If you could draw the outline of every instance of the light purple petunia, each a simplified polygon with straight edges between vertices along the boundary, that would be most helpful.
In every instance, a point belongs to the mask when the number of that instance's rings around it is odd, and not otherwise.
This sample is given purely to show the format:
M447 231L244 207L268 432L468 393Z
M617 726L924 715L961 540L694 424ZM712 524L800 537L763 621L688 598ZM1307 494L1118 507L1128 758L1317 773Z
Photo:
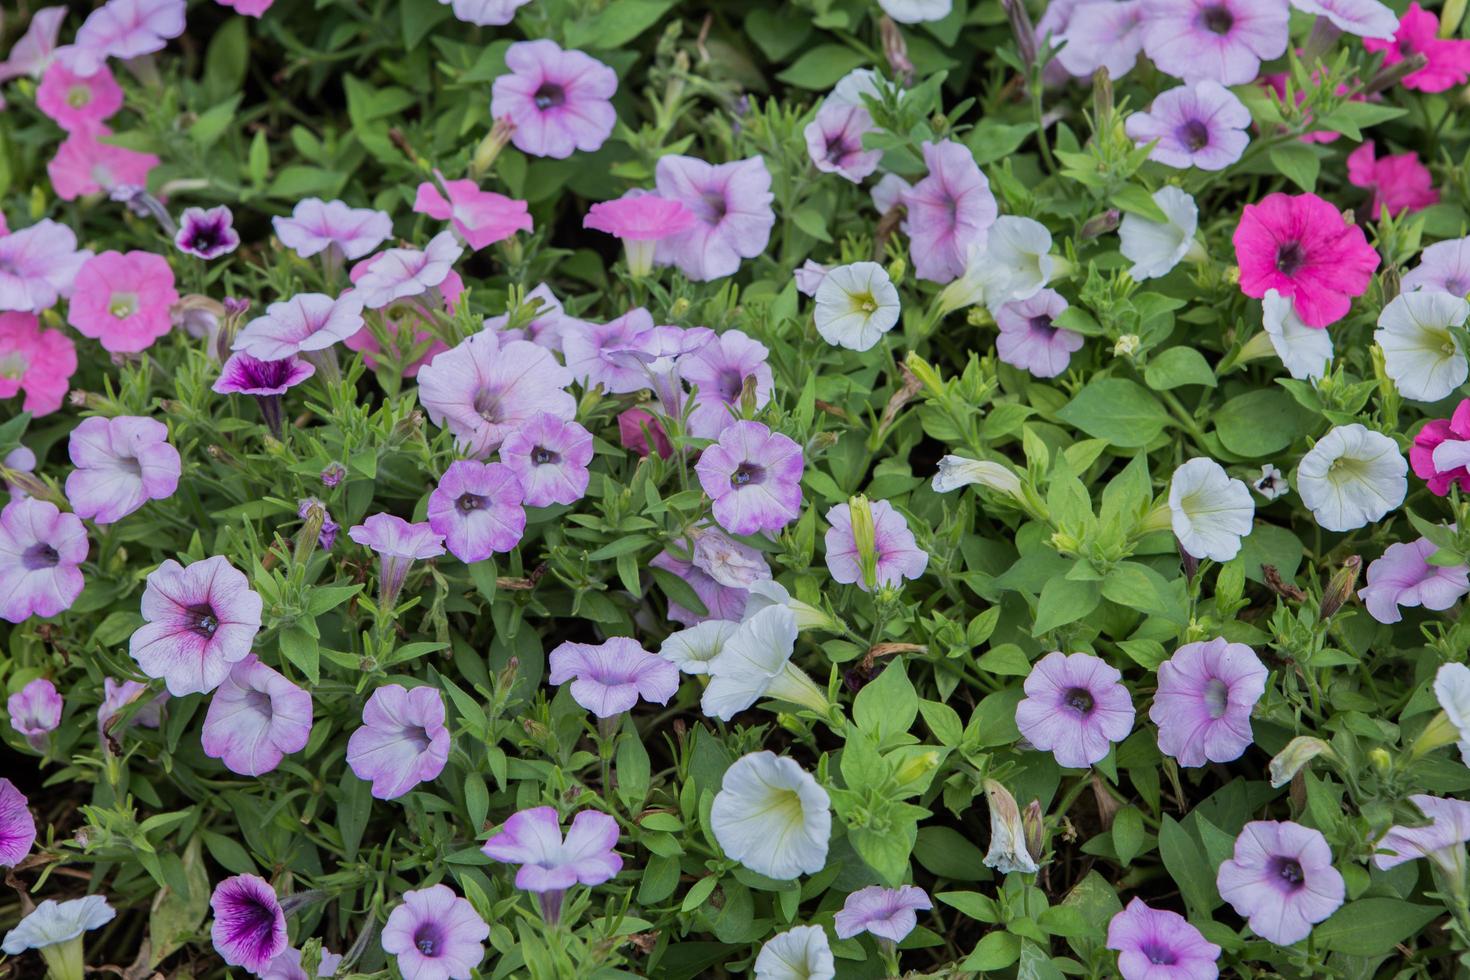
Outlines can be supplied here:
M1153 909L1135 897L1126 908L1113 916L1108 925L1107 948L1119 952L1119 972L1123 980L1215 980L1219 974L1217 963L1222 949L1209 941L1180 914L1167 910Z
M1268 671L1250 647L1218 637L1209 641L1184 644L1158 668L1158 690L1148 716L1158 727L1159 749L1185 767L1198 767L1210 762L1228 762L1239 758L1253 742L1250 714L1266 689Z
M1192 167L1210 171L1221 170L1239 160L1249 142L1248 129L1252 123L1250 112L1237 96L1216 82L1204 79L1191 85L1179 86L1160 93L1147 111L1130 114L1125 123L1126 133L1139 147L1158 140L1148 158L1177 169Z
M1233 858L1223 862L1217 872L1217 885L1220 896L1245 918L1256 935L1282 946L1290 945L1307 938L1313 925L1331 916L1345 901L1344 877L1333 867L1331 850L1321 832L1289 821L1256 821L1247 823L1235 841Z
M482 331L437 356L418 373L419 401L435 424L448 428L456 436L456 444L470 455L483 458L499 447L507 435L526 424L531 418L544 413L568 421L575 417L577 400L565 390L572 382L572 373L556 361L548 349L527 341L503 341L494 331Z
M57 52L67 66L78 75L89 76L100 70L110 57L126 61L162 50L168 41L181 35L185 28L185 0L110 0L91 12L77 32L73 45Z
M456 18L463 22L483 26L499 26L511 23L518 8L525 5L531 0L440 0L441 3L449 3Z
M773 375L767 362L769 350L740 330L732 329L719 335L681 361L680 372L683 380L696 388L693 407L688 420L689 433L697 438L716 439L735 419L748 379L753 379L753 408L760 409L769 402L773 388Z
M638 307L613 320L601 324L582 321L571 321L563 332L561 345L571 377L588 390L600 385L609 394L624 394L645 390L649 385L649 379L641 364L615 355L634 346L645 333L654 329L653 317L645 308Z
M389 215L379 210L350 207L340 200L324 202L317 198L308 198L297 203L290 218L278 216L271 219L278 238L302 258L308 258L329 249L335 249L338 259L356 260L369 254L392 234L392 221Z
M1111 743L1123 741L1132 730L1135 714L1131 696L1121 681L1121 673L1098 657L1083 653L1067 655L1055 650L1034 664L1023 685L1026 696L1016 707L1016 723L1023 737L1036 749L1052 752L1058 765L1067 768L1088 768L1108 755Z
M1392 41L1399 28L1399 19L1392 9L1378 0L1290 0L1292 6L1307 14L1324 18L1341 31L1362 37L1386 41Z
M1379 868L1385 870L1418 858L1427 858L1457 877L1451 879L1458 882L1464 874L1465 854L1463 844L1470 839L1470 802L1416 794L1408 798L1430 823L1422 826L1392 826L1376 844L1373 862Z
M449 755L451 740L446 724L443 698L435 688L424 686L409 689L396 683L377 688L364 706L362 724L349 739L347 757L348 765L359 778L372 783L371 794L378 799L397 799L422 782L433 780L442 772Z
M63 701L53 682L44 678L38 678L30 681L19 690L9 696L6 707L12 729L25 737L29 745L38 752L44 752L48 746L50 733L59 727L63 708Z
M222 880L215 888L209 902L215 916L211 931L214 948L227 964L243 967L255 974L262 970L287 947L288 938L285 916L274 890L268 882L254 874L241 874Z
M662 569L674 575L689 585L706 609L702 615L671 600L668 605L668 615L671 620L690 627L709 620L739 621L742 617L748 597L747 589L723 585L691 561L666 550L649 562L651 567Z
M1142 49L1143 0L1100 0L1075 6L1060 38L1066 41L1055 60L1074 77L1089 78L1100 68L1105 68L1112 79L1121 78L1133 68Z
M704 449L695 468L701 485L713 502L713 515L720 526L733 534L751 534L761 531L778 531L799 517L802 503L801 479L805 465L801 447L792 439L757 422L737 421L722 431L718 441Z
M1072 354L1083 346L1084 338L1080 333L1051 325L1054 319L1069 307L1067 301L1052 289L1044 288L1030 298L1005 304L994 313L999 333L996 342L997 355L1002 362L1027 371L1035 377L1042 378L1056 377L1066 370Z
M485 955L483 942L489 935L489 927L468 901L457 895L446 885L438 884L428 888L408 891L403 894L403 903L393 910L383 928L381 944L384 951L395 957L401 975L412 980L468 980Z
M66 495L77 516L94 520L99 525L111 524L135 512L148 501L167 499L176 491L181 471L181 457L169 442L167 425L147 417L120 416L112 418L94 417L83 420L71 433L68 446L70 458L77 468L68 477L65 484Z
M35 224L0 237L0 311L41 312L55 305L59 298L70 295L77 274L92 252L77 249L76 234L68 227L47 218Z
M443 535L433 530L427 522L410 523L394 515L379 513L367 517L363 524L353 526L348 533L353 541L374 551L379 557L379 607L385 614L391 610L414 562L443 555L445 551Z
M1144 0L1143 50L1159 70L1188 82L1211 80L1227 86L1254 82L1262 63L1284 55L1289 38L1289 12L1286 0Z
M631 710L640 699L665 705L678 689L679 671L673 663L643 649L635 640L625 637L613 637L597 645L563 642L549 654L548 682L556 686L570 682L573 700L599 718L610 718Z
M611 879L622 869L622 858L614 852L619 834L617 822L611 816L592 810L584 810L576 814L563 840L556 810L548 805L519 811L511 816L499 831L482 846L483 853L497 861L521 865L514 882L518 888L536 894L546 921L553 924L558 921L564 892L576 883L594 887Z
M916 579L923 575L928 563L929 555L919 547L903 516L886 499L869 503L874 530L875 580L871 584L864 580L862 559L853 526L851 505L846 503L834 506L825 515L830 526L824 538L826 549L826 565L834 580L846 584L857 584L862 591L872 591L874 586L897 587L905 580Z
M259 980L312 980L306 973L302 964L303 955L301 951L293 948L287 948L272 959L263 972L258 974ZM343 958L343 954L335 954L323 949L319 961L316 976L322 978L330 978L334 976Z
M814 166L821 172L837 174L854 183L859 183L877 169L884 153L880 150L864 150L862 136L876 128L871 116L866 107L854 105L823 105L818 111L815 119L804 128L804 136L809 156Z
M526 516L523 504L525 491L514 470L504 463L483 463L471 460L459 460L450 465L429 497L427 511L429 528L444 537L447 550L466 563L485 560L494 554L511 552L520 541L526 527Z
M573 503L585 496L590 480L589 466L594 454L594 441L591 433L577 423L544 413L532 417L522 426L506 437L499 450L500 458L517 476L524 491L524 505L534 507Z
M285 756L303 749L309 738L313 714L312 696L278 672L262 663L252 654L235 664L213 695L203 724L202 747L208 757L221 759L228 769L241 775L257 776L274 770Z
M0 617L12 623L20 623L32 616L49 617L69 609L85 585L79 565L87 558L89 544L85 527L76 515L60 511L52 502L25 497L10 500L0 512Z
M564 50L551 40L514 41L505 52L505 61L510 73L497 77L492 85L491 118L509 117L515 126L510 140L518 150L533 156L565 159L577 151L596 152L611 134L618 118L610 101L617 89L617 75L610 67L578 50Z
M34 819L28 807L28 800L9 779L0 778L0 866L13 867L26 858L37 837Z
M147 685L134 681L117 681L110 677L104 677L104 696L97 713L97 722L99 741L106 750L116 753L121 750L116 734L113 729L115 721L130 704L139 699L147 697L146 703L134 712L128 723L147 728L156 728L161 724L163 708L169 696L166 692L149 697Z
M1421 607L1438 612L1453 607L1458 600L1470 592L1470 569L1463 565L1442 566L1430 564L1429 559L1439 548L1428 539L1422 537L1412 542L1389 544L1382 556L1369 564L1366 571L1366 584L1357 592L1370 614L1379 623L1392 624L1402 620L1400 608Z
M932 901L924 890L912 885L903 885L895 889L875 885L863 888L848 895L842 908L834 917L834 931L839 939L851 938L865 931L882 940L898 943L908 936L917 925L916 911L933 909Z
M231 347L264 361L273 361L324 350L353 336L364 327L362 296L356 291L350 291L335 299L320 293L299 294L285 301L270 304L263 316L252 319L241 331Z
M436 291L452 276L454 263L462 256L464 250L453 231L444 231L433 237L423 250L404 248L390 249L373 258L367 271L355 280L354 291L367 309L382 309L399 300Z
M233 214L227 206L222 205L207 209L191 206L183 211L174 240L175 246L183 252L205 260L211 260L235 251L240 243L240 237L233 227Z
M685 395L680 369L682 362L709 344L715 337L714 331L704 327L685 328L674 325L656 325L637 334L622 346L605 349L603 357L641 376L640 387L652 389L662 411L669 418L682 414Z
M185 567L169 558L148 575L140 609L146 622L131 635L130 653L147 677L162 678L173 696L211 692L225 679L233 665L248 656L261 624L262 598L249 587L249 580L222 556L213 556Z
M921 147L929 174L902 195L908 211L906 225L915 274L918 278L942 284L948 283L964 274L971 250L984 248L990 227L998 216L998 209L987 180L969 149L960 143L946 140L938 143L924 141Z
M655 168L656 189L660 197L680 202L695 215L697 222L690 230L658 241L654 259L659 263L676 265L690 280L707 281L732 275L739 269L742 259L755 257L765 252L775 220L770 172L760 156L713 165L693 157L671 154L660 157Z
M1403 274L1402 287L1405 291L1427 289L1436 289L1463 298L1470 294L1470 236L1462 238L1437 242L1424 249L1415 268Z

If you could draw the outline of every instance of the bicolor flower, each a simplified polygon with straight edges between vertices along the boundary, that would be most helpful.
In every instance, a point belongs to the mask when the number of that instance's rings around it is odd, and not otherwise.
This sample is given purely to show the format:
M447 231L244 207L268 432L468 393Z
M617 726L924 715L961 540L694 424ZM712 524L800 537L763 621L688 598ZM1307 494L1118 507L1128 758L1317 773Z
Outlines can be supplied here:
M1235 842L1233 858L1223 861L1217 872L1217 885L1220 894L1259 936L1281 946L1291 945L1308 937L1314 924L1325 920L1342 905L1345 897L1345 880L1333 866L1331 850L1321 832L1290 821L1254 821L1246 824Z
M1121 681L1121 672L1091 654L1051 652L1034 664L1023 685L1026 696L1016 707L1016 722L1022 736L1037 749L1053 753L1058 765L1067 768L1087 768L1106 757L1113 743L1122 741L1131 732L1135 715L1131 696Z
M99 525L112 524L135 512L150 500L164 500L175 494L181 473L181 456L169 442L167 426L151 418L131 416L106 417L94 416L78 424L69 437L68 453L76 469L66 478L65 493L77 516L94 520Z
M861 352L869 350L898 322L900 307L899 293L884 268L875 262L858 262L832 268L827 272L816 292L814 319L818 333L830 344Z
M853 183L859 183L877 169L883 154L881 150L864 150L862 136L876 128L869 111L862 105L823 104L818 110L814 120L806 125L803 132L809 158L818 171L837 174Z
M1099 68L1105 68L1112 79L1121 78L1131 70L1143 48L1144 0L1106 1L1079 3L1073 11L1061 36L1066 43L1057 54L1056 60L1071 75L1078 78L1090 79Z
M1157 669L1158 689L1148 717L1157 725L1159 749L1185 767L1201 767L1208 762L1230 762L1240 757L1253 742L1250 714L1266 689L1268 671L1250 647L1218 637L1209 641L1184 644Z
M408 891L403 894L403 903L393 910L384 926L380 942L384 951L395 957L399 971L405 978L416 980L468 980L484 958L484 941L489 935L490 929L471 904L446 885L437 884L427 888Z
M1169 493L1169 506L1173 531L1184 551L1194 558L1228 562L1240 552L1242 538L1252 533L1254 506L1249 489L1243 481L1231 478L1220 464L1206 457L1196 457L1179 466L1172 476Z
M179 228L174 237L174 245L182 251L205 260L211 260L235 251L240 243L240 237L233 227L233 214L227 206L222 205L207 209L195 207L186 208L180 217Z
M564 50L551 40L513 42L504 55L509 73L496 78L492 87L491 116L496 119L507 117L516 125L510 140L519 150L532 156L566 159L578 150L592 152L600 148L612 132L618 118L610 100L617 90L617 75L610 67L578 50Z
M429 497L427 512L429 528L442 536L450 552L466 563L482 561L497 553L508 553L518 545L525 530L524 489L514 470L504 463L483 463L471 460L458 460L450 465Z
M643 649L636 640L626 637L612 637L597 645L563 641L548 656L548 683L559 685L571 682L571 695L576 702L600 719L615 717L632 709L640 699L664 705L678 690L679 672L673 663Z
M311 695L251 654L236 664L214 693L203 723L202 746L206 756L221 759L228 770L242 775L257 776L274 770L285 756L304 749L310 734L313 712Z
M1429 402L1438 401L1450 395L1470 377L1470 366L1460 342L1451 328L1462 328L1470 314L1470 302L1449 293L1430 290L1400 292L1384 307L1378 318L1374 339L1384 353L1384 370L1402 395L1413 400Z
M438 690L432 687L422 686L409 689L397 683L377 687L364 706L361 725L348 740L347 763L358 778L372 783L371 792L375 799L397 799L420 783L435 779L447 763L451 740L445 721L444 701Z
M830 798L825 790L796 761L765 750L740 757L726 771L710 812L710 828L724 853L752 871L780 880L793 879L804 873L813 875L825 867L831 830Z
M556 810L548 805L517 811L480 849L493 860L520 865L515 881L517 887L536 896L546 921L553 924L558 921L565 892L577 883L590 887L610 881L622 868L622 858L613 851L620 837L617 822L609 815L593 810L582 810L576 814L563 839Z
M757 422L737 421L724 430L717 441L702 452L695 469L702 487L712 500L714 517L721 527L734 534L751 534L761 531L779 531L799 516L802 502L801 478L805 464L801 447L792 439Z
M222 556L215 556L184 566L169 558L147 576L141 609L145 623L131 635L130 654L147 676L162 679L173 696L211 692L225 679L233 665L248 656L261 625L262 599L249 586L249 580Z
M990 227L997 218L998 209L987 179L978 166L971 151L962 144L948 140L940 142L923 142L922 149L928 175L902 195L908 211L906 229L911 241L910 251L917 278L945 284L963 275L972 249L984 247Z
M254 874L241 874L223 880L214 889L210 902L215 918L210 931L214 947L227 964L242 967L254 973L260 972L287 947L288 939L285 915L274 890L268 882Z
M1303 502L1312 512L1319 525L1328 531L1346 531L1361 527L1380 519L1403 503L1407 490L1407 464L1393 439L1356 423L1351 425L1333 427L1302 459L1297 470L1297 488Z
M29 497L19 497L9 501L0 512L0 617L12 623L21 623L32 616L51 617L69 609L84 588L84 581L80 566L87 556L89 545L85 526L75 514L63 512L53 503Z

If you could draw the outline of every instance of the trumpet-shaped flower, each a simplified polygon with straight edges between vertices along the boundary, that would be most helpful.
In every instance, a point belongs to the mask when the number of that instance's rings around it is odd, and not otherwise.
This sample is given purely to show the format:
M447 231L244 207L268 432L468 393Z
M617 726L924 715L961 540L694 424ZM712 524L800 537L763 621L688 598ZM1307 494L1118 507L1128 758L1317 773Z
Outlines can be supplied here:
M1393 825L1376 844L1373 862L1382 871L1419 858L1429 858L1451 875L1463 876L1465 861L1464 843L1470 839L1470 801L1440 798L1424 794L1414 794L1409 799L1429 823L1423 826Z
M1158 668L1158 690L1148 716L1157 725L1159 749L1186 767L1204 766L1207 762L1229 762L1239 758L1254 741L1249 715L1265 691L1268 672L1250 647L1218 637L1209 641L1184 644Z
M1251 534L1254 506L1249 489L1243 481L1231 478L1217 462L1205 457L1195 457L1176 469L1171 480L1169 498L1172 528L1184 551L1194 558L1227 562L1239 553L1243 537Z
M1289 821L1255 821L1247 823L1235 841L1234 856L1221 864L1216 877L1219 893L1259 936L1279 945L1291 945L1308 937L1314 924L1327 918L1343 904L1346 888L1342 875L1333 867L1331 850L1321 832Z
M1217 963L1221 953L1221 947L1207 941L1201 932L1175 911L1152 909L1135 896L1126 908L1113 916L1108 925L1106 948L1119 952L1119 972L1123 980L1215 980L1219 974Z
M75 514L62 512L53 503L29 497L18 497L9 501L0 512L0 617L12 623L23 622L32 616L47 617L54 616L70 608L85 586L80 566L86 558L89 546L85 527Z
M1458 747L1463 762L1470 767L1470 668L1464 664L1452 662L1441 665L1436 674L1433 686L1435 697L1451 724L1459 734Z
M348 534L353 541L374 551L379 557L379 602L384 611L391 609L414 562L444 555L444 536L435 530L426 522L410 523L394 515L379 513L367 517L362 524L351 527Z
M447 198L435 182L426 181L418 185L413 210L437 219L449 221L453 228L473 251L510 237L519 231L530 232L534 227L526 202L481 189L473 179L447 180L435 172L447 194Z
M615 717L632 709L640 699L663 705L678 691L679 672L674 663L646 651L634 640L626 637L613 637L597 645L563 641L548 656L548 682L555 685L571 682L571 695L576 702L599 718Z
M1247 131L1252 122L1249 110L1229 89L1211 80L1201 81L1167 90L1155 98L1148 111L1130 114L1125 124L1127 135L1139 146L1155 143L1148 158L1180 170L1191 166L1208 171L1222 170L1239 160L1249 141Z
M534 507L573 503L585 496L590 480L588 468L594 453L593 436L578 423L543 413L532 417L527 423L507 436L499 451L502 462L514 472L524 489L524 505Z
M727 769L710 812L711 830L724 853L752 871L783 881L822 870L826 862L831 829L830 799L826 791L796 761L765 750L745 755Z
M713 502L713 514L720 526L734 534L751 534L761 531L778 531L799 516L802 500L801 480L804 464L801 447L786 435L771 432L764 424L748 421L737 421L724 430L717 441L703 451L695 468L701 485Z
M739 627L739 623L727 620L711 619L668 635L660 649L659 655L673 664L683 673L694 675L709 675L709 665L720 653Z
M168 499L176 491L181 472L181 456L168 441L168 428L162 423L148 417L122 416L111 418L95 416L82 421L71 433L68 444L69 455L76 468L67 478L65 488L68 500L77 516L94 520L99 526L114 523L139 510L147 501Z
M448 759L451 739L445 724L444 702L437 689L425 686L409 689L397 683L377 687L364 706L361 727L354 731L348 742L347 763L358 778L371 783L371 795L377 799L397 799L422 782L434 780L442 771Z
M1193 251L1202 251L1194 238L1198 228L1198 208L1193 196L1172 185L1165 185L1151 196L1167 218L1166 222L1156 222L1131 212L1124 213L1118 230L1121 254L1133 262L1128 274L1136 281L1162 277L1170 272Z
M363 328L363 299L355 290L336 298L316 293L299 294L286 301L269 304L264 316L253 319L243 328L233 345L233 350L242 351L260 360L271 361L324 350L351 337Z
M439 0L439 2L449 4L455 17L462 22L483 26L501 26L511 23L517 10L531 0Z
M0 947L8 956L15 956L32 949L40 951L48 965L54 962L50 951L78 939L86 932L99 928L115 918L116 912L102 895L90 895L83 898L60 902L50 899L42 901L13 928L6 933ZM53 970L51 975L59 977L80 975L81 949L75 951L74 969Z
M287 947L288 939L285 915L273 888L264 879L252 874L240 874L221 881L215 888L209 902L216 916L210 931L214 947L227 964L243 967L254 973L261 971Z
M821 712L826 710L826 697L810 678L790 661L799 630L795 614L786 606L769 607L745 620L723 641L714 657L707 662L705 671L711 678L701 701L701 710L709 716L726 722L764 697L786 701Z
M1310 327L1303 323L1290 299L1271 288L1263 298L1263 326L1274 349L1291 376L1299 380L1322 378L1327 372L1335 355L1331 335L1325 330Z
M1414 400L1432 402L1445 398L1462 385L1470 374L1470 366L1460 342L1451 329L1463 327L1470 314L1470 302L1449 293L1429 290L1401 292L1385 306L1379 317L1373 339L1384 352L1384 370L1403 396Z
M1023 685L1026 696L1016 708L1016 723L1023 737L1037 749L1052 752L1058 765L1068 768L1087 768L1107 756L1112 743L1122 741L1131 732L1135 714L1130 694L1121 682L1121 672L1091 654L1051 652L1034 664Z
M252 654L235 665L213 695L203 724L202 747L207 756L221 759L228 769L242 775L257 776L274 770L285 756L305 748L310 734L313 712L311 695L284 676L261 662Z
M12 729L25 737L33 749L44 752L49 741L49 734L59 727L63 708L63 701L54 684L49 679L36 678L8 697L6 706Z
M583 222L584 227L605 232L622 240L630 274L636 277L646 276L651 272L658 242L690 230L696 223L695 214L680 202L642 191L628 193L617 199L593 204Z
M185 27L185 0L108 0L102 6L92 11L77 32L74 43L66 52L67 62L72 69L80 74L89 75L99 70L108 58L114 58L125 61L162 50L168 41L182 34Z
M490 929L471 904L444 884L438 884L428 888L408 891L403 894L403 903L393 910L383 928L381 943L383 950L396 958L399 971L404 977L414 980L468 980L484 958L484 941L489 935Z
M758 410L769 402L773 388L773 374L767 362L769 351L765 346L738 329L731 329L722 333L680 361L679 372L683 380L695 387L694 403L688 422L690 434L698 438L716 439L735 420L749 384L752 397L752 407Z
M816 292L815 324L820 335L831 344L857 351L868 351L897 323L900 311L899 293L884 268L874 262L858 262L833 268L826 274Z
M306 198L296 204L290 217L275 216L272 221L277 237L303 259L333 248L339 256L348 260L356 260L370 253L392 234L392 220L385 212L364 208L352 208L340 200L324 202L318 198Z
M1056 61L1071 75L1078 78L1091 78L1098 69L1105 68L1112 79L1121 78L1131 70L1142 50L1143 40L1144 0L1103 0L1103 2L1085 2L1076 5L1060 38L1066 42L1056 56Z
M1297 488L1303 502L1312 512L1319 525L1328 531L1348 531L1378 520L1401 505L1407 492L1407 464L1393 439L1356 424L1335 427L1302 458L1297 471Z
M763 945L753 965L754 980L832 980L835 976L835 961L825 932L821 926L797 926L774 936ZM928 4L930 0L880 0L884 8ZM947 6L951 0L941 0Z
M707 281L733 275L743 259L756 257L765 251L775 220L770 172L763 158L756 156L715 165L692 157L670 154L660 157L654 170L658 196L679 202L695 215L696 223L686 231L659 239L655 251L655 262L675 265L687 277L696 281Z
M1357 593L1373 619L1386 624L1398 623L1402 617L1399 609L1419 607L1435 611L1450 609L1464 596L1470 593L1470 569L1463 565L1446 566L1430 564L1429 559L1439 548L1428 539L1422 537L1414 541L1389 544L1381 557L1370 563L1366 571L1366 583Z
M249 586L249 580L220 555L184 566L168 558L147 577L141 610L145 623L131 636L130 653L147 677L162 678L173 696L213 691L226 677L234 664L247 657L261 624L262 600Z

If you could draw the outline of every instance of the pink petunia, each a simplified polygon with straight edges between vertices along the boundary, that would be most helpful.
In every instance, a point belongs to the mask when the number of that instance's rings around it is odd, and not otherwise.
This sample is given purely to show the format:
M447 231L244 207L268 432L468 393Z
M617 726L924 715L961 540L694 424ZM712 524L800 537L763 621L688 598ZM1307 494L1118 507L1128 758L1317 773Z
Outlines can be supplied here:
M651 271L657 242L690 230L696 223L695 215L680 202L642 191L632 191L620 198L592 204L582 226L612 235L623 241L630 274L636 277L646 275Z
M76 288L69 307L68 322L85 336L98 340L110 352L135 353L146 349L172 328L171 307L179 301L173 272L165 259L153 253L138 251L123 253L108 251L89 259L78 275Z
M437 219L450 221L452 227L474 251L510 237L518 231L533 231L533 223L525 202L480 189L474 180L445 180L435 171L448 195L447 200L433 181L425 181L418 186L413 210Z
M902 196L908 211L907 227L915 273L918 278L942 284L953 281L964 273L971 250L985 247L989 229L999 213L987 180L967 147L951 140L938 143L926 142L921 146L929 174Z
M693 157L671 154L660 157L654 171L658 196L679 202L695 215L696 223L687 230L661 239L655 248L655 262L674 265L690 279L702 282L725 277L737 272L742 260L764 253L776 218L772 207L771 174L762 157L756 156L714 165Z
M1396 217L1406 211L1417 211L1439 202L1439 194L1434 187L1431 173L1412 152L1375 158L1375 142L1368 140L1346 157L1348 183L1371 191L1367 214L1372 218L1381 218L1385 212Z
M150 171L160 163L158 156L100 142L97 137L111 135L104 126L90 132L75 131L61 144L52 160L47 163L47 172L57 196L63 200L71 201L81 197L108 191L120 186L145 187Z
M273 4L275 0L216 0L220 5L234 9L240 15L257 18L264 14Z
M456 273L451 271L437 287L437 295L432 292L395 301L378 310L392 348L398 357L410 359L403 365L403 376L415 378L420 368L449 347L429 329L434 309L441 309L450 313L454 311L464 290L463 279ZM376 356L384 349L371 329L366 326L343 342L351 350L364 352L364 358L369 367L377 369L381 361ZM349 272L349 279L356 284L386 252L357 262Z
M1470 77L1470 40L1439 38L1439 18L1433 13L1425 10L1416 2L1412 2L1400 18L1398 28L1392 40L1368 38L1362 42L1367 52L1384 52L1383 67L1391 67L1419 53L1427 58L1425 66L1404 76L1402 80L1403 87L1429 93L1439 93L1464 84Z
M42 330L36 316L30 313L9 312L0 314L0 399L9 398L22 391L26 393L21 408L37 416L49 414L60 408L69 387L69 380L78 367L75 347L71 339L58 330Z
M599 149L612 132L618 118L610 100L617 89L617 76L610 67L580 51L562 49L553 41L543 39L512 43L504 56L509 73L496 78L492 87L491 116L496 119L508 116L515 125L511 139L516 148L529 155L565 159L578 150L590 152Z
M54 62L47 68L36 93L37 106L59 126L68 132L95 132L102 128L104 122L123 106L123 92L109 69L104 65L95 74L85 76L75 73L60 62Z

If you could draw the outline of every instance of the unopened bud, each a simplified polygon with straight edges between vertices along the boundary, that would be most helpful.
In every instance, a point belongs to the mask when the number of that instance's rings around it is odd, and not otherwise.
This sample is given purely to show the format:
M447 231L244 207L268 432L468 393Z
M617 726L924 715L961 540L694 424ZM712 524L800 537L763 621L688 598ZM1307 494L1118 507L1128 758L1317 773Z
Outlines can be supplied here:
M671 319L678 320L683 319L688 313L692 306L691 301L686 297L680 297L670 306L669 315Z
M1332 617L1342 606L1353 593L1362 567L1362 561L1359 556L1353 555L1348 557L1330 581L1324 593L1319 613L1319 620L1324 622Z
M1135 334L1124 334L1116 340L1113 352L1115 356L1131 357L1138 351L1141 345L1141 338Z
M506 115L496 120L487 134L475 150L469 169L471 179L478 180L491 170L500 153L509 142L515 129L515 123Z
M877 567L876 530L871 505L865 495L857 495L850 498L849 505L851 525L858 556L862 579L868 591L872 591L877 585Z
M324 468L320 476L323 485L328 488L335 488L347 477L347 469L339 462L334 461Z
M1039 799L1033 799L1026 807L1022 815L1022 823L1024 828L1026 845L1028 852L1034 860L1038 861L1045 852L1045 830L1043 813Z
M299 512L303 518L303 523L296 536L293 551L293 558L299 565L308 560L316 547L322 532L327 512L323 504L314 498L308 498L301 501Z
M1014 35L1021 64L1028 71L1035 65L1037 58L1037 49L1035 37L1035 30L1023 0L1002 0L1002 5Z
M1421 70L1428 64L1428 55L1416 51L1395 64L1384 66L1370 79L1364 88L1364 94L1369 95L1381 92L1399 83L1409 75Z
M911 80L914 70L914 66L908 57L906 43L900 28L886 13L880 20L880 33L886 58L894 76L906 85Z
M1337 758L1330 747L1323 739L1306 736L1298 736L1290 741L1270 762L1268 768L1270 783L1273 788L1279 788L1290 782L1305 765L1318 756Z
M1088 219L1083 225L1079 233L1079 239L1084 240L1094 239L1104 234L1114 231L1119 227L1121 220L1121 211L1116 208L1111 208Z
M938 751L931 750L914 755L900 765L895 775L897 781L902 787L922 780L927 777L939 767L940 761L940 755Z

